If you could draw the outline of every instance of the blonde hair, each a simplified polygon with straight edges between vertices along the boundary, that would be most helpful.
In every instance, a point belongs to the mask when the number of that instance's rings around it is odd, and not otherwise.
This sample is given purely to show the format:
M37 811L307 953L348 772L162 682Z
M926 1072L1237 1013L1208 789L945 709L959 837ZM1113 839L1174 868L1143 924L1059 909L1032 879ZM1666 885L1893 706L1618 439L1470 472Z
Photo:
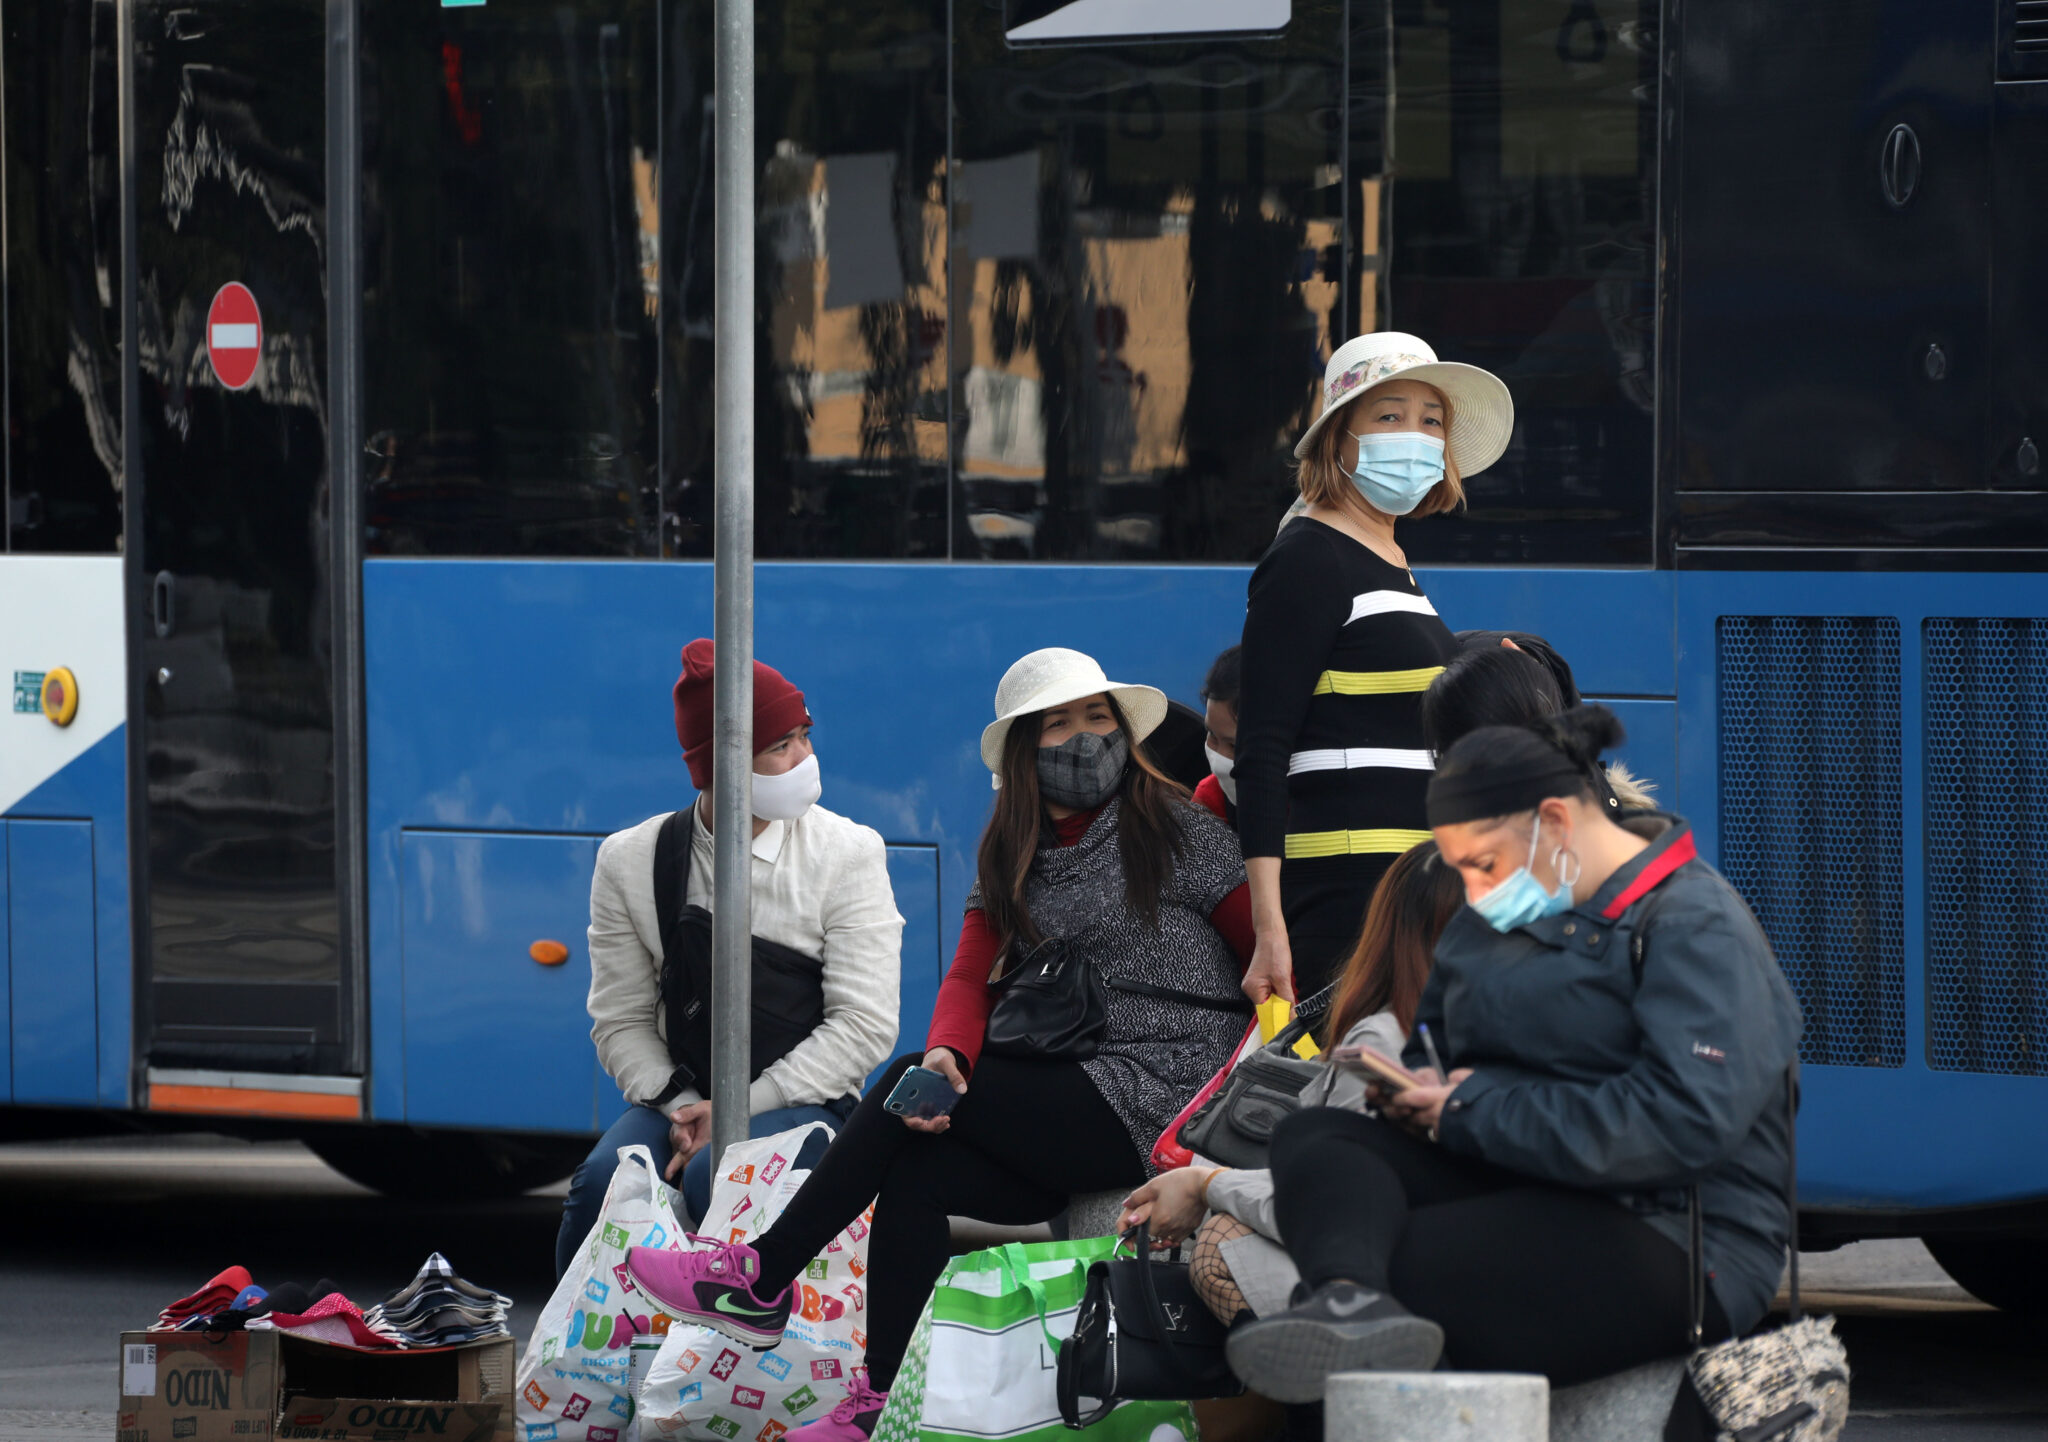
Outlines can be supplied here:
M1309 453L1297 465L1297 484L1304 502L1336 510L1367 505L1338 460L1347 431L1343 417L1352 409L1367 402L1377 391L1404 379L1396 375L1342 406L1319 431ZM1409 518L1420 518L1461 508L1466 500L1461 478L1448 443L1456 419L1451 397L1425 382L1409 382L1429 389L1442 403L1445 438L1445 476L1409 514Z

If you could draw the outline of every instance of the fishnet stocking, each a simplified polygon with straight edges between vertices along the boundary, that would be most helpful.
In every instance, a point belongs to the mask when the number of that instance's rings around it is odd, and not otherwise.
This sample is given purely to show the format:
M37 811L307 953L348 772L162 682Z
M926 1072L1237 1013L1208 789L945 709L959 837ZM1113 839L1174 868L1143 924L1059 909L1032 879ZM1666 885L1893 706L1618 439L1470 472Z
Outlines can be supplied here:
M1223 1243L1254 1234L1254 1229L1231 1214L1213 1211L1197 1230L1191 1241L1190 1280L1195 1292L1222 1322L1231 1324L1247 1307L1246 1299L1234 1279L1221 1249Z

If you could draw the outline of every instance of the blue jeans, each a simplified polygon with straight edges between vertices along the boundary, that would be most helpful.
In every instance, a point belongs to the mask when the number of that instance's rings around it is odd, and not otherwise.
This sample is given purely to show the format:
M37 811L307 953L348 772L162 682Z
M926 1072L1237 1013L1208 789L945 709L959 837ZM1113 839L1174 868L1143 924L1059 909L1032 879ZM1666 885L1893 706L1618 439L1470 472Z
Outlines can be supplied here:
M572 1176L557 1241L556 1262L558 1279L565 1272L576 1251L595 1224L612 1177L618 1166L617 1149L623 1146L646 1145L658 1171L666 1168L674 1153L669 1138L669 1119L665 1114L643 1105L634 1105L612 1124ZM767 1111L751 1117L750 1136L758 1139L813 1122L824 1122L838 1132L851 1108L851 1098L829 1106L807 1105ZM709 1206L712 1148L706 1146L684 1167L680 1191L690 1216L681 1219L687 1227L698 1224Z

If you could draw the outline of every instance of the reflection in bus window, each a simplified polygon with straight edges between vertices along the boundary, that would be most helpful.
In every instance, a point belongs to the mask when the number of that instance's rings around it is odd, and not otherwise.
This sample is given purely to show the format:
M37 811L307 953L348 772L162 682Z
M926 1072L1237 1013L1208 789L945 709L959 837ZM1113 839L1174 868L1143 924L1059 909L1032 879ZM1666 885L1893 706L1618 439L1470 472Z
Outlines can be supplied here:
M1289 23L1291 0L1006 0L1006 39L1013 45L1099 42L1110 39L1151 39L1198 34L1279 32Z
M1279 38L1210 38L1142 46L1016 49L985 6L955 7L955 184L951 264L956 314L952 352L959 557L1062 559L1250 559L1269 541L1291 488L1286 447L1313 407L1316 375L1345 325L1342 6L1304 0Z
M365 210L366 472L370 550L382 554L647 555L654 551L653 479L658 461L657 312L659 150L654 0L605 0L572 8L524 0L454 10L377 0L364 6Z
M34 59L9 65L4 93L6 310L8 450L0 551L109 552L122 546L119 278L116 7L109 0L7 5L0 54Z
M1411 528L1403 543L1417 560L1650 563L1653 483L1656 27L1654 5L1633 0L1500 0L1496 5L1394 0L1393 154L1388 298L1391 325L1426 337L1444 358L1487 366L1508 381L1516 402L1516 429L1508 455L1469 485L1469 511Z

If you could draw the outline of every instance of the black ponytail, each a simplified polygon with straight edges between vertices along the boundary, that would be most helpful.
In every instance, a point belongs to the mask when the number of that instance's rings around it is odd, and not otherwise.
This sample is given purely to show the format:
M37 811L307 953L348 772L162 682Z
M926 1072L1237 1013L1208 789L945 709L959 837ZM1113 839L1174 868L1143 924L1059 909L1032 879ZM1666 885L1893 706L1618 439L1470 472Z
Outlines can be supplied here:
M1440 760L1427 795L1431 826L1508 816L1527 810L1549 797L1574 797L1601 802L1605 792L1599 754L1625 740L1625 730L1611 709L1587 703L1555 716L1539 717L1515 726L1486 727L1461 737Z

